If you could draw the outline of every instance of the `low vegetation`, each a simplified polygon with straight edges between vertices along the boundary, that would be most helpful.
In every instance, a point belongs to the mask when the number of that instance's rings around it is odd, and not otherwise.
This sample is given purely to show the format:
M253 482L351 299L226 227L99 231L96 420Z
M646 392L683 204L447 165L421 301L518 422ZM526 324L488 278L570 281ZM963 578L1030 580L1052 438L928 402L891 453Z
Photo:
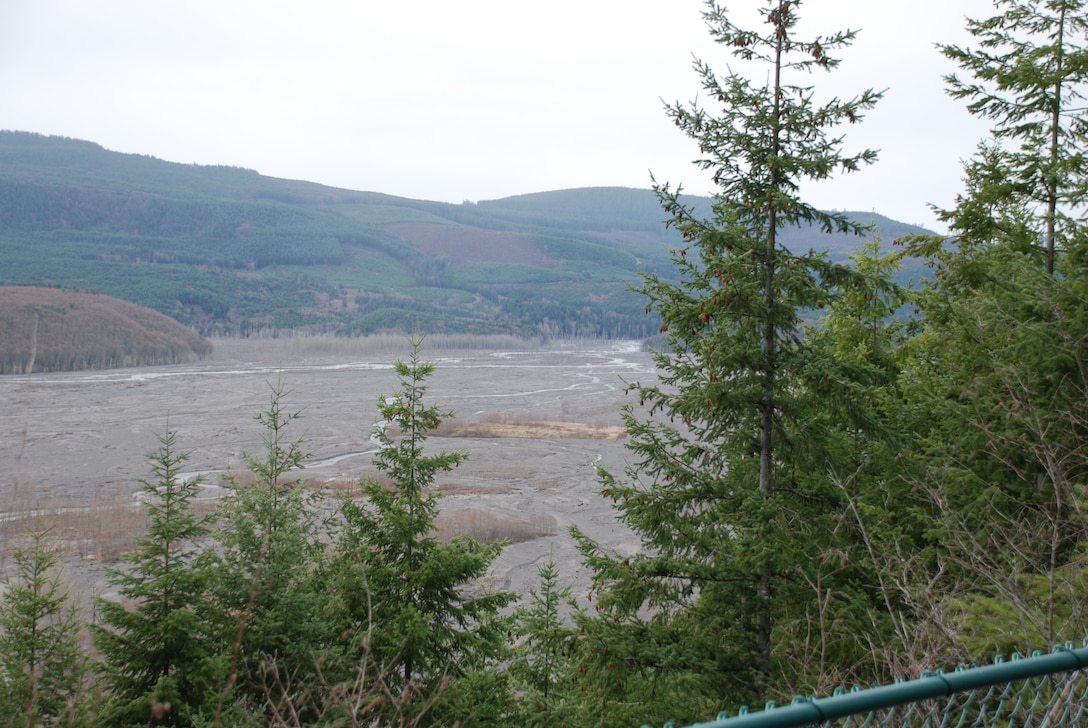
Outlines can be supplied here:
M524 518L477 509L464 509L438 515L434 520L436 538L448 542L459 536L490 544L497 543L504 544L517 543L557 534L557 522L555 517L548 514L539 514L530 518Z
M614 440L622 439L627 432L623 426L601 423L567 422L526 417L507 417L496 413L476 421L468 421L452 418L445 421L434 433L439 436L451 437L496 438L578 439L591 439Z

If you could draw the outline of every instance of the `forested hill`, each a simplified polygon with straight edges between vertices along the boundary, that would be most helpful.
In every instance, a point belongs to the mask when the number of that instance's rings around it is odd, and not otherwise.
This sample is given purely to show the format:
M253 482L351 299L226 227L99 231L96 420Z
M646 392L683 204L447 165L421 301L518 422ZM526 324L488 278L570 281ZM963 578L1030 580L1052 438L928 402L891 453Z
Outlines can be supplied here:
M556 191L460 205L410 199L267 177L249 169L169 163L151 157L111 152L91 142L19 132L0 132L0 284L61 286L103 293L155 309L205 334L246 335L266 329L299 328L355 334L389 330L644 337L657 330L643 311L645 301L626 290L641 269L668 273L675 239L663 226L664 214L650 190L599 188ZM842 260L860 245L857 237L824 235L814 230L792 230L785 241L792 250L826 249ZM875 222L885 240L922 230L869 213L855 215L864 223ZM690 198L690 203L708 210L707 199Z

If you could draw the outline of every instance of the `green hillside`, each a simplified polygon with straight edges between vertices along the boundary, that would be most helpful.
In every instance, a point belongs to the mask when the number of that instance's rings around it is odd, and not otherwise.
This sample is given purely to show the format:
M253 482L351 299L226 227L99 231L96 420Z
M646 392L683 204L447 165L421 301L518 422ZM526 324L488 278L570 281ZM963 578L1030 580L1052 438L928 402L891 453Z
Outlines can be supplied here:
M661 224L664 215L651 191L619 188L565 190L459 205L422 201L267 177L248 169L168 163L151 157L110 152L91 142L19 132L0 133L0 285L46 285L97 291L158 310L206 335L246 335L266 329L303 329L361 334L387 330L629 337L646 337L657 329L643 311L644 302L626 290L640 270L669 271L669 248L676 243ZM794 229L785 240L794 249L827 248L840 260L856 249L859 240ZM880 225L887 238L920 230L866 213L859 218ZM708 199L689 198L692 205L709 209Z

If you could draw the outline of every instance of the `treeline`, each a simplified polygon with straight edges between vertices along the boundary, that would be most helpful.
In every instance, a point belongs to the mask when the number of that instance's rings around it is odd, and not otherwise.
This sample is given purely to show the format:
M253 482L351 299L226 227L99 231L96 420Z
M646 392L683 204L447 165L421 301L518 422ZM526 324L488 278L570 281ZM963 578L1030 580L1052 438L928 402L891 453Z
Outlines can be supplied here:
M645 299L631 291L598 291L596 305L591 305L581 287L567 286L556 286L542 291L532 291L510 288L503 290L500 302L503 311L513 319L527 319L539 321L540 333L548 338L595 338L644 339L657 333L660 325L660 316L645 310Z
M284 205L245 204L208 199L178 199L127 190L0 180L0 230L27 232L47 230L63 231L68 244L78 245L81 258L95 257L133 262L174 262L231 269L258 269L274 265L342 265L348 258L340 240L355 232L348 226L320 224L310 213Z
M656 357L658 381L632 384L624 414L631 458L623 473L601 472L600 491L641 541L635 553L609 551L575 530L584 562L593 572L592 610L576 611L563 676L552 695L558 723L634 725L702 721L739 706L876 683L1002 653L1044 650L1088 635L1088 498L1088 283L1085 185L1088 181L1088 130L1076 104L1088 84L1088 9L1083 2L1026 3L998 0L994 16L967 22L981 50L940 46L963 72L949 77L950 92L995 126L965 166L966 187L951 209L938 211L951 236L908 235L889 248L872 239L847 264L828 254L789 247L789 232L799 224L862 238L869 232L849 215L815 209L800 193L835 170L854 172L877 160L873 149L845 150L839 130L860 121L881 99L872 89L822 103L812 87L815 72L834 69L853 32L807 38L796 0L780 0L762 8L763 30L740 28L713 2L704 17L718 46L734 50L736 64L720 74L699 59L694 64L703 91L695 102L667 104L667 115L697 147L721 194L707 219L665 183L657 187L658 198L683 240L673 257L678 276L648 275L637 289L659 318L665 344ZM914 259L933 272L917 289L895 284L899 264Z
M0 374L16 374L172 364L202 359L211 353L211 344L190 329L159 313L106 296L56 289L32 287L0 287Z
M579 190L564 190L529 194L482 202L464 206L463 214L471 214L473 207L497 215L510 222L541 228L556 228L568 230L604 232L619 229L627 229L666 236L661 224L662 217L659 204L652 191L613 187L599 187ZM686 196L687 202L698 206L703 213L710 213L709 200Z
M484 317L457 317L446 314L440 314L424 306L402 307L372 307L364 314L337 329L338 334L346 336L367 336L397 332L424 331L442 334L461 334L484 335L510 334L517 329L507 321Z

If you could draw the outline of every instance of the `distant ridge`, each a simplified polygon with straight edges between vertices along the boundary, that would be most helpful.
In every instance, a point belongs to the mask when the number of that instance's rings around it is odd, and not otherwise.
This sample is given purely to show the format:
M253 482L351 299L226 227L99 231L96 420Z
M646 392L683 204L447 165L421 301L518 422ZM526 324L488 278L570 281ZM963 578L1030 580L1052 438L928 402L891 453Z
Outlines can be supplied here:
M363 335L380 332L495 334L548 337L648 338L660 325L632 289L642 271L675 276L670 250L681 241L676 231L664 228L665 215L651 189L604 187L551 191L473 203L451 204L334 188L309 182L271 178L249 169L172 163L147 156L111 152L92 142L20 132L0 132L0 285L41 285L99 292L154 309L208 336L253 336L288 330ZM844 262L863 240L802 227L784 230L780 240L792 251L824 250L833 261ZM873 213L845 213L863 224L874 223L886 245L903 234L929 232ZM710 213L708 198L685 197L698 212Z
M0 288L0 374L19 374L172 364L202 359L211 353L212 345L193 331L164 315L146 308L108 296L53 288L16 286Z

